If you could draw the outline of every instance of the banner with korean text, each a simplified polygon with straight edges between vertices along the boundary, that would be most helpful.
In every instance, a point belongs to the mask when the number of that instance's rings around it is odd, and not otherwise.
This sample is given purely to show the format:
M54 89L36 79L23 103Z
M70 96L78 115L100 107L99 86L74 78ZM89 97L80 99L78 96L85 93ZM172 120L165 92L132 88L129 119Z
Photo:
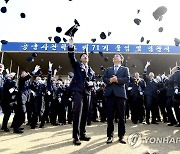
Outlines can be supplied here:
M74 44L75 48L75 51L78 52L82 52L86 49L87 51L96 53L97 52L109 52L109 53L113 52L132 53L138 53L147 54L154 53L161 54L159 53L170 54L180 54L180 46L159 45L146 45L126 44L98 44L80 43L76 43ZM8 52L50 52L48 53L54 52L58 52L63 53L67 52L68 43L61 43L55 44L57 43L45 43L27 42L9 42L6 44L2 44L1 51Z

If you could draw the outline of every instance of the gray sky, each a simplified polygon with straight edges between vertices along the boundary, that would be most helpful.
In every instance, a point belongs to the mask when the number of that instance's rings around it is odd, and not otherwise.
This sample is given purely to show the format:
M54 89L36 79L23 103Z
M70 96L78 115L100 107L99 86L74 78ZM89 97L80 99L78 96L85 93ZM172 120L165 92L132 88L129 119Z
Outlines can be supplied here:
M96 43L132 44L146 44L146 41L142 43L140 41L142 35L146 40L150 40L149 44L156 45L174 45L174 37L180 38L180 22L179 18L180 10L179 12L180 0L71 0L73 1L65 0L9 0L7 5L4 0L0 0L0 8L6 6L8 11L4 14L0 12L0 40L4 39L10 42L49 42L48 37L60 36L62 38L67 30L74 25L74 19L78 20L80 24L79 30L75 33L74 42L77 43L91 43L91 38L95 38L97 39ZM165 6L168 10L164 15L162 21L155 20L152 14L159 6ZM112 32L111 36L104 40L100 40L99 34L104 31L107 35L108 30ZM139 26L134 23L134 18L138 18L142 20L141 24ZM57 25L58 26L62 27L62 32L57 34L56 29ZM22 19L19 14L23 12L26 14L26 18ZM164 29L163 33L158 32L159 27L163 27ZM137 14L137 9L141 10L139 14Z

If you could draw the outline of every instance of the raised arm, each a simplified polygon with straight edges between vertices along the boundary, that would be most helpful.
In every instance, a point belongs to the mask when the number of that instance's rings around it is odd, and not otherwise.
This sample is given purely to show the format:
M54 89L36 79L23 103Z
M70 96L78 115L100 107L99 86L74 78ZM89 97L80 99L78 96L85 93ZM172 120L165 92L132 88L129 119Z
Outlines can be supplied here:
M68 55L70 60L70 62L73 68L74 68L78 61L77 60L75 56L73 43L73 39L71 38L69 41L68 51Z
M147 69L150 65L150 61L147 61L147 62L144 68L143 73L143 78L146 82L147 76Z

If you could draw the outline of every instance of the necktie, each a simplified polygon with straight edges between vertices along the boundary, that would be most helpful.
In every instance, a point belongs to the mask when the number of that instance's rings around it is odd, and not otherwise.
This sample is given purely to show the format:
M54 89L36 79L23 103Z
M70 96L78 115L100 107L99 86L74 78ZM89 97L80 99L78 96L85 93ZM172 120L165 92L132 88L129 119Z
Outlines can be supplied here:
M116 74L118 70L118 66L116 65L114 69L114 73Z
M136 85L139 85L139 79L136 79Z
M85 65L86 76L88 73L88 67L89 66Z

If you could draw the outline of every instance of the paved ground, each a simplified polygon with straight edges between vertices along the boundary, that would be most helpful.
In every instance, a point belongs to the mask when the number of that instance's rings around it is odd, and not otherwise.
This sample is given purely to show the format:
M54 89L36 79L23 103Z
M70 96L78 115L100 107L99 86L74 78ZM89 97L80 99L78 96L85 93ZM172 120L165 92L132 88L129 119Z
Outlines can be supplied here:
M33 130L29 129L29 127L24 125L25 131L23 134L13 134L11 129L11 133L6 133L0 130L0 153L5 154L12 154L18 153L23 154L44 154L69 153L73 154L80 153L84 154L97 153L101 154L105 153L110 154L141 154L145 152L161 154L180 154L180 128L167 126L163 122L158 125L151 125L139 124L133 125L129 119L126 124L126 134L125 138L128 143L129 140L129 143L125 145L118 143L117 132L117 124L115 124L115 135L114 142L108 146L106 143L106 123L97 122L92 125L87 127L87 131L88 135L92 137L91 141L87 142L83 141L81 146L74 146L72 143L71 132L72 134L72 125L58 126L52 126L48 123L44 129L39 129ZM2 120L2 115L0 115L0 123ZM11 123L12 116L10 121ZM155 137L159 137L158 139Z

